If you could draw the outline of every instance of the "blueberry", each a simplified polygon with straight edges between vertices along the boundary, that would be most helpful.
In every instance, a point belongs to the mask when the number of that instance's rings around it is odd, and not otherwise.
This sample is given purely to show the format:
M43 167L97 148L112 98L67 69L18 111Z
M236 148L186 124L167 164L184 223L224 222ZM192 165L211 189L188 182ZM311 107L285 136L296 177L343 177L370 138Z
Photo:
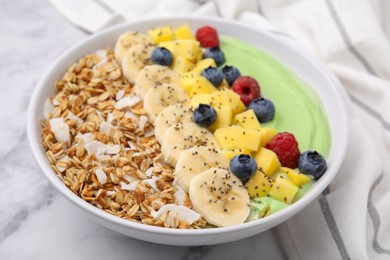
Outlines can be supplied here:
M257 169L257 164L255 160L249 155L245 154L241 154L234 156L230 161L230 165L229 163L230 170L234 175L240 179L245 179L249 178L253 175L254 175Z
M256 116L260 122L265 122L269 121L274 117L275 111L275 107L272 101L268 99L260 97L261 98L257 98L250 102L249 106L248 104L248 109L253 109L254 112Z
M236 67L232 66L225 65L222 69L222 73L223 73L225 78L230 86L232 86L233 82L240 76L241 76L241 74L240 72Z
M171 52L167 49L163 47L155 47L151 55L151 59L154 64L157 64L165 66L169 66L172 64L173 60L173 56Z
M206 49L204 53L203 54L203 58L210 58L214 59L215 62L217 66L218 66L222 65L225 61L225 57L223 52L222 51L219 47L212 47L214 48L210 48Z
M298 161L298 167L300 172L304 174L313 175L316 180L320 178L324 173L327 169L327 165L326 161L323 156L319 153L315 151L307 150L300 155Z
M210 126L216 121L217 115L216 111L210 105L204 104L199 104L197 108L196 107L193 113L193 119L196 124L202 127L206 127Z
M217 87L222 83L224 76L222 72L217 68L212 67L210 66L202 71L201 76L202 76L208 79L213 85Z

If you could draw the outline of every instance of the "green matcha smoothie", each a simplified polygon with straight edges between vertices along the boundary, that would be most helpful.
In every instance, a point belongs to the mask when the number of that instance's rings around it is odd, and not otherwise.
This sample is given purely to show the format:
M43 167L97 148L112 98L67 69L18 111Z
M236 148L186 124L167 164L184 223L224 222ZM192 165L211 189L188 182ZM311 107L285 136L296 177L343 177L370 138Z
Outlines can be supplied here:
M287 68L269 55L253 46L232 37L222 36L221 39L222 42L221 47L225 55L226 60L226 64L235 66L240 70L242 75L247 75L256 78L261 87L261 92L263 97L271 99L275 105L276 111L274 119L266 123L262 123L262 127L270 127L275 128L280 132L287 131L293 133L298 141L301 152L309 149L318 151L325 156L328 156L331 139L330 131L325 113L321 105L320 99L312 89L303 81L296 76Z

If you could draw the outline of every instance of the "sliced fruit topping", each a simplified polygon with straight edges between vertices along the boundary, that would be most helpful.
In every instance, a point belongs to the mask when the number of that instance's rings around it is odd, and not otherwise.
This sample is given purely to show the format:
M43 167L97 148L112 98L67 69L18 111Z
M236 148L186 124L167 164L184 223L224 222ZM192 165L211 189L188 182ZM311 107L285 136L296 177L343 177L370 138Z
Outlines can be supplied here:
M236 115L234 118L233 122L245 128L260 130L262 129L260 123L257 118L253 110L254 109L250 109L248 110Z
M157 117L154 123L155 127L154 132L155 132L155 136L158 142L162 143L162 140L164 140L165 132L169 127L179 122L184 123L188 123L193 122L193 116L192 118L193 113L190 107L185 106L180 104L175 104L177 105L172 105L164 109Z
M284 172L293 183L299 186L301 186L311 181L311 178L308 176L304 174L298 172L293 169L286 167L281 167L280 169Z
M255 113L258 120L263 123L272 120L274 116L275 112L275 108L273 103L271 100L261 97L253 100L249 103L248 108L249 109L253 109Z
M207 79L216 87L220 86L224 78L223 74L218 68L212 67L210 66L202 71L201 76L205 77Z
M201 127L194 123L179 123L169 127L165 132L164 138L161 145L161 150L164 155L164 161L171 165L175 166L177 161L179 157L183 152L183 151L195 146L205 146L209 148L218 150L219 147L213 135L208 130Z
M194 35L193 35L191 30L189 26L190 25L184 24L186 25L183 25L174 30L174 35L177 40L195 39Z
M272 139L265 147L269 149L276 153L280 162L282 166L288 167L293 169L298 166L298 159L300 156L300 151L298 147L298 143L293 134L286 132L282 132L275 135Z
M209 105L205 104L199 104L199 106L195 108L193 115L193 119L196 124L202 127L206 127L210 126L216 121L217 117L217 113L214 108Z
M239 70L236 67L232 66L226 65L222 68L222 72L230 87L231 86L232 86L234 82L237 78L241 76L241 74Z
M251 198L260 197L264 196L268 193L272 186L272 181L267 175L262 172L258 170L254 175L249 178L249 179L245 184L246 187L249 194Z
M195 65L194 64L193 62L183 57L179 56L174 59L172 67L174 71L181 75L182 74L187 73L193 69Z
M235 156L241 154L246 154L250 155L250 151L248 150L236 148L234 149L223 150L222 152L228 160L230 160Z
M139 74L136 79L135 86L134 84L133 90L135 93L137 95L143 100L148 90L158 83L160 84L165 83L179 84L179 77L177 73L168 67L154 64L155 65L149 65L144 67Z
M219 151L202 146L196 146L184 151L181 155L180 155L175 168L175 181L185 192L189 191L190 184L192 179L199 174L213 167L219 168L223 168L227 169L229 166L229 162L227 158Z
M229 226L243 223L247 219L250 210L249 205L250 199L248 193L242 184L240 180L228 171L224 169L212 168L199 174L192 179L189 190L190 199L195 210L205 218L207 222L218 227Z
M215 47L219 46L219 42L218 33L216 29L210 26L202 26L204 27L200 27L196 32L196 38L200 43L201 46L205 48Z
M214 92L218 90L213 84L204 77L203 76L199 76L195 81L194 85L192 87L190 92L190 96L192 97L198 94L205 94Z
M195 40L175 40L171 41L168 41L159 43L159 46L167 49L173 54L174 58L176 58L180 56L194 62L198 60L200 55L201 49L199 45L199 42Z
M196 63L196 64L193 70L191 71L197 73L199 76L202 72L202 71L209 67L217 67L215 62L214 59L210 58L205 58L207 59L203 59Z
M298 165L299 171L304 174L313 175L316 180L320 178L323 175L327 169L327 165L326 161L323 156L319 153L315 151L314 151L309 150L304 152L299 156Z
M263 172L269 177L272 177L279 168L281 166L278 158L276 154L272 151L263 147L261 147L254 156L254 158L256 161L258 166L261 170Z
M246 105L247 105L253 100L259 97L260 97L261 93L260 87L257 81L253 78L249 76L239 76L234 82L232 86L232 90L237 93L240 97L242 102Z
M138 32L134 32L130 31L124 33L118 37L115 47L114 52L116 60L121 64L122 64L122 60L123 58L131 47L138 44L151 45L152 43L149 37Z
M240 149L244 149L252 151L257 151L260 145L261 137L260 131L244 128L234 125L217 129L214 133L215 138L222 149L232 149L236 148Z
M174 34L172 28L169 26L165 26L163 27L155 28L148 31L149 35L154 43L156 44L162 42L168 41L172 41L174 38Z
M171 52L167 49L163 47L155 47L151 55L151 59L154 64L156 64L164 66L169 66L172 64L173 60L173 56Z
M296 193L298 192L299 188L282 175L278 175L275 179L273 185L270 190L269 193L270 196L280 201L284 202L290 205Z
M218 47L212 47L214 48L209 48L204 51L203 56L204 59L209 58L215 59L214 60L217 66L221 66L225 61L225 56L221 49Z
M240 154L235 156L231 159L229 164L230 170L234 175L240 179L245 179L249 178L253 175L254 175L257 169L257 164L256 162L250 155L246 154Z

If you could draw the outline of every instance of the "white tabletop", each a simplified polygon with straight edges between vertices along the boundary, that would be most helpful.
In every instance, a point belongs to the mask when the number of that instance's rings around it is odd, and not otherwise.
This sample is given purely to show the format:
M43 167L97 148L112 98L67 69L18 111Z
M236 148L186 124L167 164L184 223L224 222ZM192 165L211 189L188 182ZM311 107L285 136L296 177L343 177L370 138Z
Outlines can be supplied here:
M54 190L42 173L35 161L30 150L26 134L26 110L32 92L39 78L59 54L78 41L89 35L70 24L45 1L3 0L0 5L0 112L0 189L0 259L169 259L284 259L283 249L279 246L275 230L271 230L250 238L235 242L213 246L193 247L177 247L153 244L126 237L113 231L107 229L96 223Z

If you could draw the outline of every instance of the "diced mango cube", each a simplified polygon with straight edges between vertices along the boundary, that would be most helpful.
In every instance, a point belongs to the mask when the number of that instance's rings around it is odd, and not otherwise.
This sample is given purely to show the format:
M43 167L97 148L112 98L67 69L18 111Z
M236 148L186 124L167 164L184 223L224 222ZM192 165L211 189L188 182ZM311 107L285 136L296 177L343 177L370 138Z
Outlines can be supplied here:
M225 127L215 130L214 135L218 143L222 149L231 149L235 148L244 149L251 151L255 151L258 149L261 139L260 131L249 129L243 128L239 126L228 126L230 127Z
M227 160L231 160L234 156L241 154L246 154L250 155L250 151L245 149L241 149L235 148L236 149L223 150L222 153L229 159Z
M233 117L232 110L230 106L217 106L212 108L216 109L215 110L217 114L217 116L216 120L209 128L209 130L214 131L219 128L226 127L230 125L232 121Z
M245 185L249 194L252 198L256 197L260 197L264 196L268 193L272 186L272 182L267 175L260 171L256 171L256 172L253 176L249 178Z
M198 95L194 95L191 99L190 104L193 109L197 107L200 104L210 104L211 102L211 95L209 94L196 94Z
M194 63L183 57L179 56L174 59L173 70L177 72L179 74L188 72L193 69L194 65L195 67Z
M228 97L228 101L231 107L232 107L233 113L235 115L242 112L246 110L246 106L245 105L241 100L239 95L230 89L225 90L221 89L221 91L225 91Z
M211 93L218 90L213 86L205 77L201 76L198 77L200 78L198 78L193 86L189 95L192 97L199 94L204 94Z
M209 67L216 67L216 63L215 63L214 59L210 58L205 58L207 59L200 60L200 61L196 63L195 67L193 68L193 72L195 72L199 74L200 75L204 69L208 68Z
M263 147L260 147L260 148L256 154L254 155L254 159L256 160L258 168L262 168L261 169L268 177L270 177L279 169L281 165L277 156L274 152L270 150ZM251 130L254 131L256 130Z
M195 39L194 35L193 35L191 30L190 28L186 23L185 25L178 27L174 32L174 33L176 40L182 40L191 39Z
M270 196L280 201L284 202L290 205L292 201L299 189L296 185L291 182L286 178L281 175L278 175L275 179L273 185L270 190L269 193Z
M173 54L174 58L176 58L180 56L189 60L193 62L196 61L199 55L200 48L200 44L198 41L194 40L175 40L173 41L169 41L161 42L160 41L159 46L167 49Z
M268 128L265 127L261 128L261 133L262 137L261 142L261 146L263 147L276 135L277 131L277 129L273 128Z
M198 80L199 76L192 72L188 72L180 74L180 84L183 89L189 94L191 91L193 86L196 82Z
M293 169L286 167L281 167L280 169L285 173L292 182L296 185L301 186L311 181L311 178L308 176L304 174L298 172Z
M245 128L260 130L261 130L261 126L259 121L256 116L252 108L239 114L235 115L233 122Z
M172 28L169 26L165 26L163 27L155 28L148 31L149 35L154 43L157 44L162 42L171 41L174 39L174 36Z

